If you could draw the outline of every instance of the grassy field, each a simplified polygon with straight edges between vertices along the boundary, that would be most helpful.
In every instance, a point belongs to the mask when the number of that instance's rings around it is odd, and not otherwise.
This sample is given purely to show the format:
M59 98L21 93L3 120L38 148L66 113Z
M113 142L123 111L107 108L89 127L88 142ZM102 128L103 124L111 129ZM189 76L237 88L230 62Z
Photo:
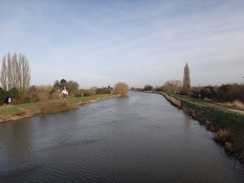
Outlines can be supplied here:
M85 102L89 101L102 99L105 98L114 96L114 94L100 94L102 95L98 95L83 97L73 98L69 99L70 103L74 103L72 104L76 103L76 104L78 103Z
M32 116L40 114L51 113L55 113L74 109L78 108L80 105L97 101L111 98L116 97L118 97L118 95L112 94L104 94L100 95L90 96L75 98L71 98L60 100L52 100L35 103L30 103L17 105L13 105L1 106L0 109L0 122L2 122L14 120Z

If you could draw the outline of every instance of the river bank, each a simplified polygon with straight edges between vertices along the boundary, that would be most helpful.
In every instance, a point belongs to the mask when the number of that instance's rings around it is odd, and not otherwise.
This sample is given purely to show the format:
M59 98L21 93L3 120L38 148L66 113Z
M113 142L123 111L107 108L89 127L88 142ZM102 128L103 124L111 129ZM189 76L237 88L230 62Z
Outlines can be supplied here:
M86 97L72 98L60 100L54 100L46 101L35 103L31 103L16 105L9 105L0 107L0 122L6 122L20 119L30 117L37 115L39 115L51 113L56 113L74 109L76 109L82 105L90 103L93 103L98 101L105 100L113 98L120 97L120 95L118 94L104 94L102 95L88 96Z
M192 101L187 98L173 94L159 93L165 97L168 101L179 108L183 110L194 119L198 120L201 124L205 125L207 129L215 133L214 140L223 146L224 146L225 150L228 155L237 159L242 163L244 163L244 115L240 113L234 112L228 110L213 106L205 104L200 102Z

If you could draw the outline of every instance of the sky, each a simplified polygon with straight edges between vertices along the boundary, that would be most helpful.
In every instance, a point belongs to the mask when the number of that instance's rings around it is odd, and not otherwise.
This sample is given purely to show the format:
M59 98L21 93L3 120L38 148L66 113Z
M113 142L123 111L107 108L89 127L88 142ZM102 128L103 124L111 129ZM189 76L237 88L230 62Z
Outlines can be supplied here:
M63 79L76 81L83 88L112 86L118 82L125 82L131 87L143 87L147 84L154 86L162 86L165 82L173 79L178 80L183 80L184 67L187 62L190 68L191 86L218 85L230 83L244 83L244 0L133 0L27 0L0 0L0 59L9 52L22 53L27 57L31 71L31 85L52 85L57 80Z

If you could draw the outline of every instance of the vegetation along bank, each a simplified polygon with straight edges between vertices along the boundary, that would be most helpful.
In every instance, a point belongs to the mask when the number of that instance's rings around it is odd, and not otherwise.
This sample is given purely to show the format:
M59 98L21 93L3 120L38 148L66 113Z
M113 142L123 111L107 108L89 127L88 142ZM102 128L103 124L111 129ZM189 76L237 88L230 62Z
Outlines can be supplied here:
M160 93L170 102L174 105L182 109L189 115L194 119L198 120L200 123L205 125L207 129L215 133L214 140L220 144L224 146L225 150L228 155L237 159L242 163L244 163L244 114L239 113L230 111L219 107L208 105L204 103L197 101L190 100L189 98L176 94L172 94Z
M84 104L96 102L102 100L113 98L122 96L119 94L103 94L99 95L90 96L75 98L71 98L59 100L60 99L54 100L48 100L39 102L14 105L1 106L0 109L0 122L4 122L9 121L20 119L37 115L41 114L54 113L70 110L75 109Z

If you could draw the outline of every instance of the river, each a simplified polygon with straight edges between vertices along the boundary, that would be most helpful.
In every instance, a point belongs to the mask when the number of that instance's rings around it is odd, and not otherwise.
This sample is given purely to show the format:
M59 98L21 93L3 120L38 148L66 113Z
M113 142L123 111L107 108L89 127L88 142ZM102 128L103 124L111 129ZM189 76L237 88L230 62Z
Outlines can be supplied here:
M114 182L118 183L127 182L144 182L148 183L159 182L179 182L183 183L194 182L205 183L218 182L225 183L244 182L244 171L238 162L226 156L224 149L213 141L214 134L207 130L196 121L192 119L181 110L173 106L160 95L154 94L130 92L128 97L115 98L85 105L79 109L61 113L38 116L0 124L0 182L71 182Z

